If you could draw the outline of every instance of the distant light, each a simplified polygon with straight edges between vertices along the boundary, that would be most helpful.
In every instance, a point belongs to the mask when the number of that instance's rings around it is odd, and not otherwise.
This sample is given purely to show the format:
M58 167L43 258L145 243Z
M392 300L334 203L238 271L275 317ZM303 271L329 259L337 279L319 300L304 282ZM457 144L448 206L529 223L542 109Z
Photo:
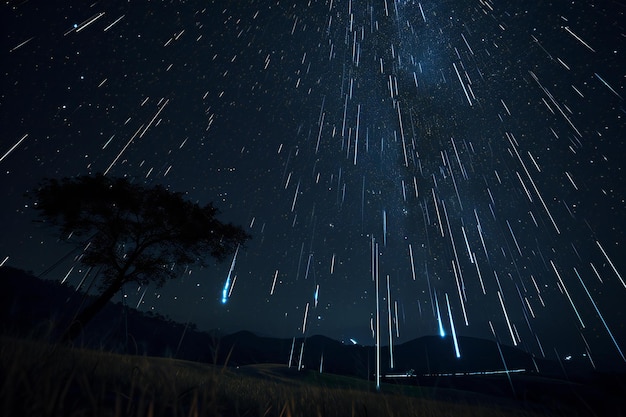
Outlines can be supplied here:
M573 360L572 359L572 355L568 355L563 358L567 361Z
M422 376L429 377L454 376L464 376L485 375L504 374L519 373L523 373L528 371L525 369L514 369L510 370L500 370L484 371L462 372L438 373L427 373Z
M358 344L356 340L352 338L348 339L354 344L352 345L356 345Z

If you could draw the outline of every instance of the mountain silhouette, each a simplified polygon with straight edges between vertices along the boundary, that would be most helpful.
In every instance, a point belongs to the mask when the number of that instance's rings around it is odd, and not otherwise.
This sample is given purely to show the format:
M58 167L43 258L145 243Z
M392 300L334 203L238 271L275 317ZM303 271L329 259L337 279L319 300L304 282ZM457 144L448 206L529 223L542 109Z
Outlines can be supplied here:
M279 338L259 336L247 330L228 335L215 331L208 332L198 331L193 323L178 323L158 314L142 312L120 303L109 303L105 309L95 318L78 341L78 345L130 354L172 357L203 362L227 363L234 366L262 363L276 363L301 368L371 379L375 373L376 347L347 344L322 336ZM394 367L391 366L391 353L388 346L380 347L381 373L413 371L417 374L465 373L485 371L521 369L551 374L562 374L559 364L537 358L524 351L488 340L466 337L457 338L462 356L457 359L451 337L424 336L393 347ZM55 339L90 296L58 282L40 279L24 271L3 265L0 269L0 280L3 290L0 296L0 317L4 333L21 336Z

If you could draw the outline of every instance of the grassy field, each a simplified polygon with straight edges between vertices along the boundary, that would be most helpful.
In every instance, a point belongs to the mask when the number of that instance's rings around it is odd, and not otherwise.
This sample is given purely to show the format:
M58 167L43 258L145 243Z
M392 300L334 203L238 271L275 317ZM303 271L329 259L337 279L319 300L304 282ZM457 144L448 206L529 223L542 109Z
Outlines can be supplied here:
M490 403L476 395L457 396L452 402L433 398L431 389L404 386L384 385L381 392L376 392L372 383L357 379L308 371L298 372L283 365L257 365L234 368L163 358L122 355L10 338L0 338L0 415L9 416L277 416L421 416L473 416L477 417L554 415L525 410L515 406Z

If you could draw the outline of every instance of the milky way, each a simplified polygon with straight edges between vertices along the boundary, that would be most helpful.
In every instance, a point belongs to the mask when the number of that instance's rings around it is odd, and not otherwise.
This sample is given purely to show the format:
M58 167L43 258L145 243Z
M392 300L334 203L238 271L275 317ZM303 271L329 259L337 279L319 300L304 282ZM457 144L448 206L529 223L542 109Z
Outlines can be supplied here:
M254 238L229 261L209 269L189 268L181 279L162 288L125 287L124 300L131 306L226 331L245 329L280 337L322 334L344 341L398 343L426 334L450 334L491 338L544 356L566 353L623 364L626 343L624 260L625 190L622 157L625 151L624 5L558 1L548 5L493 1L297 1L275 2L157 2L145 7L127 2L110 2L64 8L30 1L13 7L3 6L2 76L0 160L3 228L0 261L79 286L93 278L67 255L70 248L37 222L24 194L45 177L61 177L100 172L147 184L163 184L202 204L215 200L224 219L244 226Z

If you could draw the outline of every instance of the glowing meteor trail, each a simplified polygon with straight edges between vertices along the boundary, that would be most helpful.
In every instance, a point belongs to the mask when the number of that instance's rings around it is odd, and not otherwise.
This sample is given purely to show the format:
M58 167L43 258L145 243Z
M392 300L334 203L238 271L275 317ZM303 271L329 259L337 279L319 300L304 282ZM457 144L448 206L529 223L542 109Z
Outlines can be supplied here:
M497 293L500 304L501 307L504 314L507 326L514 346L517 346L517 342L509 317L508 313L505 307L503 299L500 291L497 292Z
M410 243L408 246L409 250L411 266L412 278L414 282L416 279L415 266L414 262L414 258L412 246Z
M380 388L380 314L379 285L378 262L378 244L374 243L374 239L372 236L372 243L373 257L372 261L374 266L372 272L375 276L375 287L376 309L376 329L375 327L376 339L375 343L376 349L376 388L379 392Z
M561 277L561 276L552 260L550 260L550 264L556 275L560 284L560 289L565 292L566 295L580 323L582 328L585 328L585 325L576 307L566 286Z
M86 21L82 23L77 27L75 32L77 33L83 30L100 18L106 14L103 12L101 12Z
M309 303L307 302L306 304L303 321L302 328L302 333L305 334L306 332L306 328L308 315L309 307Z
M392 320L391 298L390 295L390 278L388 274L386 278L387 288L387 300L388 322L389 343L390 363L390 368L394 368L393 344Z
M238 252L240 246L238 245L234 254L229 270L226 281L223 288L222 292L222 296L221 300L223 304L227 303L229 296L230 298L230 293L229 288L231 291L231 279L232 273L234 269ZM234 285L234 280L233 282L233 287Z
M602 246L599 241L596 240L595 242L608 262L614 272L623 286L626 288L626 284L622 278L620 274L610 258L609 257Z
M13 52L18 49L25 45L34 39L35 38L34 36L20 43L11 49L10 50L9 52Z
M472 102L465 86L465 85L462 80L456 65L456 63L453 63L453 66L460 83L463 89L465 95L470 106L473 106Z
M447 292L445 295L447 307L448 314L451 328L454 344L455 352L456 357L459 358L461 357L458 341L457 339L455 327L452 314L448 296Z
M5 154L0 157L0 162L1 162L14 150L28 137L28 134L24 134L22 138L13 145L9 150L5 152Z
M576 34L567 26L566 27L565 25L564 30L577 40L588 49L592 52L596 52L591 46Z
M593 305L595 310L602 322L613 343L621 356L622 360L626 362L626 358L609 327L599 309L595 301L594 300L576 268L574 267L574 271L580 282L585 292Z
M278 272L280 271L276 270L274 275L272 284L270 292L270 295L273 295L275 287L278 274Z
M438 301L437 293L435 292L434 294L436 310L437 316L437 320L439 332L439 335L443 338L446 334L443 325L440 308Z
M599 74L595 73L594 74L609 90L621 100L623 100L622 96L616 92L614 88L605 81Z

